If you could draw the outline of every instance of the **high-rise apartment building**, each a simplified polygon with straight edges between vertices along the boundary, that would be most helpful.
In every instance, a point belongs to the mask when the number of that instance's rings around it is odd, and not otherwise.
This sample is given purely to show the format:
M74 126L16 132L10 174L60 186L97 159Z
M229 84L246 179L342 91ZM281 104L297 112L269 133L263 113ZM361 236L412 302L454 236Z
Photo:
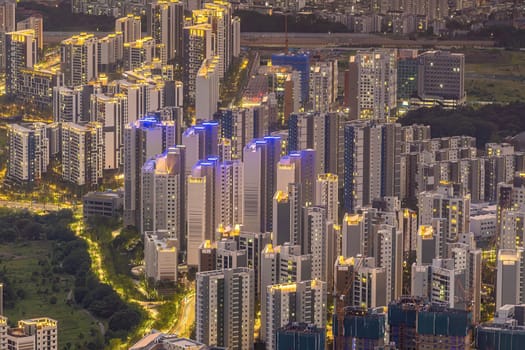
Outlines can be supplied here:
M282 156L277 165L277 190L285 190L290 183L294 183L298 184L301 192L301 206L308 206L313 204L315 199L315 183L317 175L316 166L317 152L313 149L304 149L304 150L292 152L287 156Z
M68 122L79 123L88 122L90 118L90 111L91 95L94 91L94 87L90 85L84 85L73 88L69 88L64 86L58 86L53 88L53 114L55 122Z
M9 329L7 336L8 349L24 349L47 350L59 350L58 339L58 323L56 320L49 318L34 318L32 319L20 320L17 327Z
M142 227L140 209L141 211L141 198L142 192L141 171L142 167L146 161L163 152L170 147L176 144L177 127L174 123L169 121L161 122L154 118L145 118L126 125L124 131L124 190L125 194L124 203L124 221L125 225L134 225L139 228ZM179 146L180 152L184 154L184 150Z
M324 174L318 174L317 177L316 182L315 205L325 207L326 209L326 220L335 224L339 223L339 211L338 188L338 176L330 173Z
M99 39L97 44L98 64L98 71L107 73L115 71L117 69L117 65L122 61L123 57L123 36L120 32L118 33L111 33Z
M60 49L61 55L61 63L60 67L64 77L64 85L70 87L87 84L89 81L97 79L98 75L99 56L98 53L98 39L92 34L82 33L73 36L62 41Z
M30 125L8 124L7 128L8 144L8 160L6 178L17 183L31 185L36 181L40 180L42 176L47 170L49 163L50 150L49 149L49 141L46 124L42 123L35 123Z
M123 42L126 43L130 42L134 42L140 39L142 34L141 24L141 20L140 16L132 15L134 14L128 14L127 16L116 19L115 24L115 32L119 34L119 32L123 34Z
M397 104L398 112L405 112L408 110L410 103L410 98L414 97L417 93L418 73L418 67L417 50L411 49L402 49L398 51L397 64Z
M3 0L0 3L0 32L12 32L16 30L16 23L15 18L16 6L17 2L14 0Z
M218 150L219 137L218 132L218 122L209 121L211 122L206 122L187 128L182 135L182 144L186 146L187 150L186 167L186 175L190 175L193 167L199 160L207 159L209 157L218 156Z
M62 180L81 186L85 185L90 186L98 184L101 178L104 165L104 138L102 124L95 122L84 125L67 122L62 124L61 141L62 173Z
M344 135L344 207L347 213L352 213L358 207L370 205L374 199L378 199L385 196L397 196L400 190L401 125L393 123L377 124L367 122L358 121L345 124Z
M419 225L432 225L433 219L443 219L442 225L443 233L441 237L447 243L458 242L459 234L469 232L470 202L470 195L458 191L458 186L444 183L439 185L436 191L421 192L419 195L418 207L419 205Z
M22 90L23 78L21 71L27 68L32 68L37 62L37 53L38 49L35 31L32 29L6 33L5 40L6 64L6 94L14 97Z
M368 51L358 51L356 55L350 57L350 65L349 69L350 73L350 115L351 119L359 119L386 120L394 115L395 110L397 103L397 75L396 54L395 50L383 49L377 49Z
M207 24L211 25L212 31L212 37L214 53L218 58L217 70L219 78L222 79L230 66L233 59L233 43L232 6L229 2L221 0L215 0L210 2L204 3L201 9L192 11L194 25L203 24Z
M221 137L231 141L231 147L232 159L242 159L243 151L244 147L252 140L258 138L262 138L266 135L268 135L269 127L268 111L264 107L254 106L256 107L231 109L225 110L221 110L214 116L220 123L220 130Z
M202 24L198 24L186 27L184 27L184 39L185 43L184 48L184 78L183 82L185 99L191 104L195 104L196 94L196 78L204 60L212 58L215 53L213 45L213 35L212 26L207 23Z
M184 7L183 2L176 0L156 0L148 4L147 15L147 31L149 36L153 37L158 47L157 54L163 63L171 62L176 59L181 60L184 54L183 45Z
M278 350L300 349L321 350L325 349L325 344L326 340L325 329L303 323L290 323L282 327L277 330L276 339L276 344L275 349Z
M281 150L281 138L277 136L268 136L261 139L256 139L251 141L244 149L243 155L244 169L244 201L243 208L244 212L243 225L247 231L260 232L266 232L271 231L273 223L273 199L275 192L277 182L276 175L276 166L280 156Z
M389 302L400 297L402 292L403 276L403 244L401 231L398 231L394 226L382 224L377 229L376 235L378 244L376 256L378 266L384 268L386 273L386 291L387 301Z
M301 322L314 325L320 328L325 328L326 325L327 289L326 283L318 280L271 285L267 287L267 293L266 300L262 301L266 303L266 314L261 314L262 318L261 322L265 324L266 332L265 340L267 349L271 350L276 349L276 336L278 329L292 322Z
M523 295L524 291L522 287L523 281L523 249L502 249L498 251L497 262L496 302L496 308L498 309L507 304L515 305L523 303L525 299Z
M197 273L196 282L196 337L197 341L214 346L225 347L234 350L253 349L254 313L254 275L253 270L246 268L219 270Z
M104 137L104 170L113 170L121 168L124 162L124 134L123 136L124 127L127 123L127 107L128 99L122 94L117 94L113 96L109 96L104 94L93 94L91 97L91 121L95 121L101 123L103 127Z
M6 40L5 33L12 32L16 30L15 14L16 10L16 0L3 0L0 4L0 69L3 71L6 67L6 59L7 55L6 46Z
M37 42L37 47L39 51L43 50L44 43L43 30L43 19L41 15L37 14L38 15L33 15L23 20L16 23L16 30L18 31L27 30L31 29L35 31L35 38Z
M155 58L155 53L156 47L154 39L151 37L145 37L137 40L124 43L123 48L123 54L124 70L133 70L152 63Z
M174 146L168 148L165 152L145 162L141 170L141 234L150 231L166 230L172 238L178 239L178 249L184 248L185 233L184 229L185 225L184 220L185 201L184 162L184 148L179 146Z
M314 112L325 113L331 110L331 106L336 100L338 92L338 82L337 78L338 74L337 64L337 60L333 61L321 62L314 63L310 68L309 100L308 110L312 110Z
M343 116L338 113L294 113L290 115L288 123L289 128L288 147L289 151L299 151L305 149L315 149L317 156L316 170L318 174L327 173L342 175L339 171L342 162L339 159L343 152L340 148L339 142L343 142L342 127L342 122Z
M219 77L218 66L220 63L219 56L214 56L213 58L209 58L204 60L196 75L195 88L195 104L196 118L200 120L209 120L213 119L215 113L217 112L219 100Z

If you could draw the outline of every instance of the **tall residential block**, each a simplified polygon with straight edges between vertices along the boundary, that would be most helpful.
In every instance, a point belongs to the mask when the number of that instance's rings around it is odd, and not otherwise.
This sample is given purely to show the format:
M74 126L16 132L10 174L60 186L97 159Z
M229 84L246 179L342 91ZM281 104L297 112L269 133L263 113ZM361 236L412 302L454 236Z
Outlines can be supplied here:
M137 40L141 39L142 32L141 25L141 20L140 16L133 15L129 13L127 16L116 19L115 24L115 33L121 32L123 35L123 43L133 42Z
M284 284L279 284L268 286L266 300L261 302L266 302L266 314L262 316L261 322L265 323L266 331L266 349L272 350L277 349L276 342L276 336L278 329L286 325L291 322L300 322L314 325L320 328L326 328L327 287L326 283L318 280L307 281Z
M142 195L141 171L142 167L146 161L163 152L170 147L176 144L177 127L174 123L169 121L161 122L154 118L144 118L132 123L126 125L124 131L124 189L125 193L124 204L124 221L125 225L134 225L139 228L141 227L141 193Z
M157 0L148 4L147 15L147 31L149 36L153 37L159 49L160 54L159 57L163 63L171 62L176 59L181 59L183 56L183 42L184 8L183 2L176 0Z
M246 268L219 270L197 273L196 282L196 337L197 341L214 346L225 347L234 350L253 349L254 339L254 275L253 270Z
M38 48L35 31L32 29L6 33L5 41L6 63L6 77L5 84L6 94L14 96L22 90L23 79L22 70L28 68L33 68L37 61L37 52Z
M75 35L62 41L60 45L61 58L60 65L61 71L64 77L64 85L70 87L87 84L89 81L97 79L98 75L98 39L93 34L81 33L79 35Z
M268 136L261 139L256 139L249 143L244 149L243 155L244 167L244 202L243 206L244 213L243 224L246 230L257 232L270 232L273 224L273 199L275 192L277 182L276 175L276 165L279 159L281 151L281 138L277 136Z
M350 82L350 115L351 119L363 119L386 120L394 115L397 103L397 75L396 54L395 50L385 49L377 49L368 51L358 51L356 55L350 57L350 62L349 69L351 77Z
M104 165L104 138L102 124L93 122L83 125L67 122L62 124L61 141L62 175L62 180L81 186L90 186L98 184L102 178L102 173Z
M185 208L184 148L179 146L169 147L164 153L163 153L145 162L141 170L141 234L149 231L166 230L170 236L176 239L178 249L184 248L185 232L184 212Z
M41 179L43 173L46 173L50 154L49 145L49 141L46 124L42 123L36 123L28 125L8 124L8 160L6 178L20 184L32 185L37 181Z

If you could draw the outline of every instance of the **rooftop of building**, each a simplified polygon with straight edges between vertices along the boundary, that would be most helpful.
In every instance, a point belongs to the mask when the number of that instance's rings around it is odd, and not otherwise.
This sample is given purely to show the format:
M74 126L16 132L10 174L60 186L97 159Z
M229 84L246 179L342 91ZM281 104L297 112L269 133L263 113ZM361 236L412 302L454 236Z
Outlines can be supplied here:
M277 331L282 332L290 332L306 334L324 334L324 329L319 328L314 324L301 323L297 322L292 322L282 327Z

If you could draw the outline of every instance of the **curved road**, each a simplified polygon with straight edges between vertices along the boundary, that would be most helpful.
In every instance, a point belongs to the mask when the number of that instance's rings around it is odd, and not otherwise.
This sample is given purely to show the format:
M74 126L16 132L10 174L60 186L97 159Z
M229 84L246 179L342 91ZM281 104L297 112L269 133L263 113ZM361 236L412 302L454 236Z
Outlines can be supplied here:
M195 294L193 293L187 296L186 296L183 302L182 312L180 314L174 327L170 331L171 334L175 334L181 337L190 337L191 327L195 320Z

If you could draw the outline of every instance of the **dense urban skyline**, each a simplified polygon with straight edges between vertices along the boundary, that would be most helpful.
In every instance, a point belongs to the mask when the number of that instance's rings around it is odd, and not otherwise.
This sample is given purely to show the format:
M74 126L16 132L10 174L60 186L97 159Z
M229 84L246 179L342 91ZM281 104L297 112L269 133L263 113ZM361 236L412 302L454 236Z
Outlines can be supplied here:
M0 180L0 222L0 318L0 350L117 349L143 350L164 349L312 349L521 349L525 341L524 290L525 154L522 85L525 80L522 35L525 28L525 6L516 1L372 0L343 2L187 0L57 0L40 2L0 0ZM59 18L76 30L57 31ZM497 60L506 57L505 69Z

